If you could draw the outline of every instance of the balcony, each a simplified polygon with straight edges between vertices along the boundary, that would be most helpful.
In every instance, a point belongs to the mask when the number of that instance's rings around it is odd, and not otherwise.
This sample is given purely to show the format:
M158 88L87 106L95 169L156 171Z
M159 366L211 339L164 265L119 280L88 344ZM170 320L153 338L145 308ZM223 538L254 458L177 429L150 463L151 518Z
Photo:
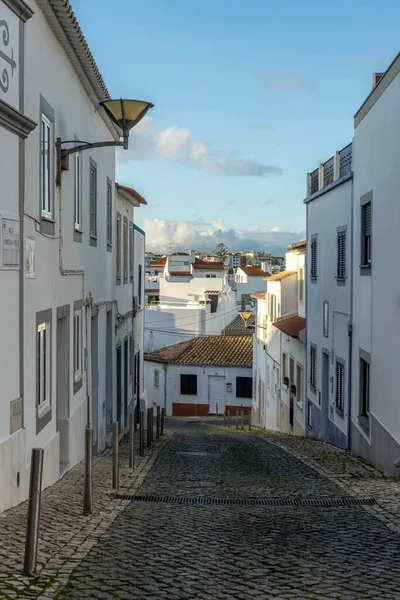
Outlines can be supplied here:
M321 163L319 167L312 172L307 174L307 197L312 195L323 189L341 178L351 174L352 170L352 145L351 143L333 155L331 158L324 163Z

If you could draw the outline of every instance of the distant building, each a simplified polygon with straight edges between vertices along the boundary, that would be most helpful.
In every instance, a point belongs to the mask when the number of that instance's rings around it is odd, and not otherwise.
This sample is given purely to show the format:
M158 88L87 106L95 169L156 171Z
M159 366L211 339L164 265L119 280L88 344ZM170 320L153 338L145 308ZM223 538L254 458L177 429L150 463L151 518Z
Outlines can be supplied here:
M271 275L271 273L264 271L261 267L253 266L241 266L236 269L235 276L235 282L233 285L236 292L236 297L238 305L242 308L251 308L251 295L261 291L265 288L265 278Z

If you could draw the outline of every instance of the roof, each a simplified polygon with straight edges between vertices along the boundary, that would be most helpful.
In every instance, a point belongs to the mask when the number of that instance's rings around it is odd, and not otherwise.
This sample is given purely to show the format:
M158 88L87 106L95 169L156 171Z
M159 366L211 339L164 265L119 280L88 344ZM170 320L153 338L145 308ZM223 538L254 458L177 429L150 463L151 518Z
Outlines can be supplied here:
M146 205L147 205L147 202L135 189L121 185L117 183L115 183L115 187L118 189L125 191L141 204Z
M246 323L240 315L238 315L223 329L222 333L223 335L240 336L250 336L254 333L255 323L255 315L251 316Z
M175 252L170 255L172 256L191 256L187 253L179 252Z
M258 293L250 295L252 296L250 297L256 300L265 300L265 298L267 291L265 291Z
M54 34L74 68L86 92L96 107L109 128L117 139L119 135L116 127L105 113L104 109L98 107L100 102L110 99L110 95L83 34L78 21L75 16L71 6L69 0L36 0Z
M266 278L264 279L267 281L279 281L293 275L297 275L297 271L283 271L278 273L277 273Z
M220 262L212 262L204 261L196 257L193 265L193 269L198 270L219 270L224 271L225 269L224 264Z
M301 248L306 248L306 240L302 240L302 241L297 242L290 245L287 249L288 251L292 250L303 249Z
M247 276L252 277L260 277L269 276L270 274L262 269L261 267L257 266L241 266L237 268L240 268Z
M282 319L273 323L274 326L286 334L292 337L297 338L299 337L299 332L306 328L306 319L297 315Z
M143 355L145 360L153 362L181 365L227 367L252 368L253 360L253 341L251 336L215 336L198 337L158 350L152 353Z
M167 257L162 257L160 258L155 260L149 263L149 267L165 267L167 259Z
M188 277L192 277L192 273L189 271L169 271L169 276L173 276Z

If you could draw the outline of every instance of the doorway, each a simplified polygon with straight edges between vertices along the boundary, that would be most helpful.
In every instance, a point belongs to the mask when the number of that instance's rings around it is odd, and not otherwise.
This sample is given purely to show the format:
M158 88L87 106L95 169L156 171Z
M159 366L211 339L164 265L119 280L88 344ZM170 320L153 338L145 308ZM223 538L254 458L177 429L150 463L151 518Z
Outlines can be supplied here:
M294 397L291 391L290 393L290 397L289 416L289 420L290 432L293 433L294 419ZM290 386L294 385L294 361L291 357L290 360L290 371L289 376L290 374L289 382L290 380Z
M112 310L107 310L106 335L106 434L107 444L111 446L112 440L112 432L113 410L113 362L112 358L113 350L112 327Z
M121 425L122 402L122 347L118 345L117 350L117 420Z
M129 360L128 339L126 339L124 343L124 384L123 388L124 394L124 430L127 431L128 425L128 406L129 374Z
M322 356L322 400L321 405L322 411L321 434L324 439L328 439L329 412L329 354L323 349Z
M91 420L93 432L93 444L95 453L97 449L98 431L98 355L98 315L91 318L91 371L92 393L92 416Z
M225 409L224 388L224 383L225 377L221 376L209 376L209 414L223 414Z
M57 399L56 403L57 425L57 431L59 434L59 443L60 451L59 455L60 469L60 479L66 471L70 461L69 456L69 313L70 307L66 306L58 308L58 315L62 315L57 319Z

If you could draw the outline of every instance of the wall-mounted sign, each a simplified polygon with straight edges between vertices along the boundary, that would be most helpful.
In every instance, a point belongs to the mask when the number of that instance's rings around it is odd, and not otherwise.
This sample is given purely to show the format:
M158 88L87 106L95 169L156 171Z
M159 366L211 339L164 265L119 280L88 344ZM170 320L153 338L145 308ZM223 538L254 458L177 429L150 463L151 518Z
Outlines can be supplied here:
M35 240L27 237L26 240L26 279L35 279L36 275L35 274L35 270L36 250L35 246L36 244Z

